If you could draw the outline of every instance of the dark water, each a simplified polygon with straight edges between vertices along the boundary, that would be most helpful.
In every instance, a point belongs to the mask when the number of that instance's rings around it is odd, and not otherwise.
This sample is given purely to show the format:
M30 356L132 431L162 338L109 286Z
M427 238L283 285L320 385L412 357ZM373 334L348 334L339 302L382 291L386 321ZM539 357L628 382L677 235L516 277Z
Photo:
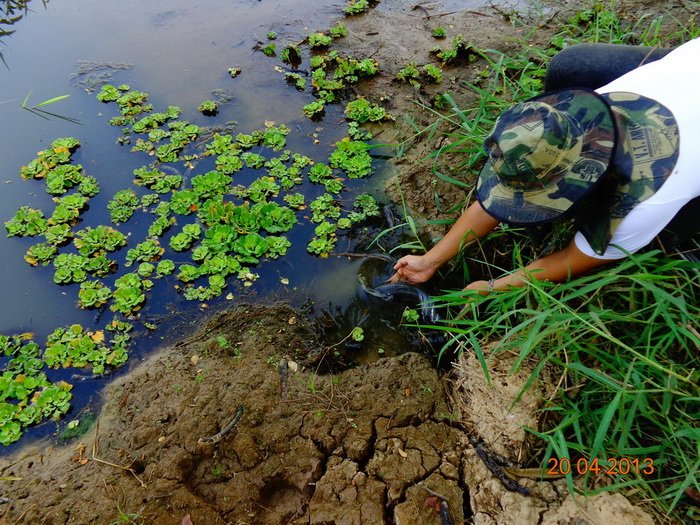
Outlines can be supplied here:
M110 223L105 205L115 192L131 186L132 170L150 161L115 142L122 132L107 123L117 113L116 106L99 103L90 89L103 78L80 74L84 63L109 63L116 66L110 82L149 92L155 112L172 105L183 107L181 118L202 126L236 121L236 132L261 129L268 119L291 127L287 148L325 162L334 142L347 134L340 105L330 107L323 122L312 122L301 113L302 106L313 100L311 93L294 91L272 67L281 63L251 49L272 30L278 32L278 44L299 41L311 31L329 28L341 14L345 1L252 1L248 0L166 1L51 0L45 4L30 2L22 20L13 25L14 34L2 38L1 50L6 66L0 65L0 214L3 223L23 204L49 211L53 206L42 182L21 180L18 170L57 137L74 136L82 143L72 159L98 180L102 191L90 201L90 209L81 216L80 228ZM149 352L196 326L212 313L242 301L259 300L306 305L309 312L326 321L326 331L339 337L359 324L367 329L367 341L351 350L353 361L377 358L383 351L406 347L406 341L393 323L379 320L355 300L359 259L342 257L318 258L305 252L315 224L308 224L289 233L293 246L282 260L265 262L254 270L261 275L252 287L243 289L230 277L233 300L218 298L205 310L174 292L175 277L157 280L141 313L142 319L160 323L160 329L150 332L137 323L135 347L129 362L118 373L124 373ZM0 294L0 334L32 332L40 345L56 327L78 322L88 329L101 329L112 313L96 321L94 312L76 308L78 285L58 286L52 282L53 268L32 268L23 261L24 252L38 240L1 236L0 241ZM68 421L86 406L100 402L96 394L109 379L74 382L73 409L64 420ZM342 199L350 203L355 193L367 191L379 196L386 163L377 159L372 180L352 181ZM79 125L59 118L44 119L18 107L27 96L29 105L60 95L71 97L44 108L79 121ZM362 249L382 225L376 223L373 230L341 238L335 251L343 253ZM230 98L213 121L194 109L215 91ZM148 225L136 218L119 228L140 242ZM46 422L25 435L36 438L55 432L56 424ZM78 370L47 371L50 380L67 379ZM322 191L320 186L307 189L307 203ZM236 65L244 72L232 80L226 70ZM187 262L188 255L166 254L177 262ZM197 166L194 175L212 168ZM125 248L115 258L122 262ZM317 134L319 144L310 135Z

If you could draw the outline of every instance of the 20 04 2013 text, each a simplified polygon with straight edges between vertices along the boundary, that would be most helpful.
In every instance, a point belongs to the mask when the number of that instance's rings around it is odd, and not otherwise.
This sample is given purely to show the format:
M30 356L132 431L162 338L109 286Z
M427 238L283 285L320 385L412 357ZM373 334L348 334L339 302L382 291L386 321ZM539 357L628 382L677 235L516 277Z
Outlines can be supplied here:
M617 475L639 474L646 475L652 475L655 470L653 458L644 458L644 459L624 457L617 458L613 457L600 460L596 458L589 459L585 458L581 458L572 464L571 459L566 458L549 458L547 461L548 466L547 475L564 475L573 474L584 475L590 473L596 474Z

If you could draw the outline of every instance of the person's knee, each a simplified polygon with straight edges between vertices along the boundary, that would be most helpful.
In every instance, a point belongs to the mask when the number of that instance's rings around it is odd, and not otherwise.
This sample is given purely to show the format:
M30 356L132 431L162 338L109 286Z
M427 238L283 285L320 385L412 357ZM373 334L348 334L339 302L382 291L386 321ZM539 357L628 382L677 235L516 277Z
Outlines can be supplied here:
M557 53L551 60L545 76L544 87L545 91L550 91L575 87L585 87L587 79L581 65L587 63L589 57L596 46L596 44L579 43L565 48Z

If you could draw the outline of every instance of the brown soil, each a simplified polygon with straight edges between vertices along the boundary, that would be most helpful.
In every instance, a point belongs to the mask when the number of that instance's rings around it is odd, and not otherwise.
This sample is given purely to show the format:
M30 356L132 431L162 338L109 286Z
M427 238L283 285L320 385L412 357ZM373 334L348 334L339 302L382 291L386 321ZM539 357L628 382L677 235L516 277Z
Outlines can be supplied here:
M438 524L440 519L428 489L445 497L453 523L553 524L558 523L653 523L649 517L621 496L602 495L587 501L572 501L563 482L520 482L532 491L532 497L507 491L474 451L475 442L514 461L522 458L526 440L521 425L531 425L544 396L531 393L514 410L508 410L528 374L508 375L508 357L493 360L494 383L487 386L476 360L464 358L445 383L427 358L412 352L323 377L295 362L323 352L303 318L288 307L247 306L218 316L192 338L162 350L104 392L107 402L94 429L68 446L35 445L10 459L0 475L22 478L3 485L6 502L0 524L122 523L220 525L229 524ZM243 414L231 431L215 444L203 442L226 426L242 404Z
M427 358L412 352L324 377L298 364L325 351L302 316L287 307L246 306L217 317L191 338L162 350L104 391L105 405L93 430L69 445L34 444L8 459L0 474L22 478L1 484L0 525L18 524L121 523L214 525L219 524L364 524L427 525L440 523L439 502L430 491L444 495L453 523L540 525L561 524L653 524L652 517L620 495L603 493L587 499L571 497L563 480L544 482L519 480L531 493L530 497L507 489L477 453L476 446L522 465L539 447L522 429L539 426L538 411L557 383L556 376L515 402L528 374L528 363L516 374L509 373L513 360L507 355L489 356L492 384L486 384L479 363L471 356L463 357L449 375L441 378ZM430 33L437 24L464 36L478 47L507 51L521 45L525 34L535 43L543 42L578 5L560 4L518 19L524 25L512 24L503 10L492 8L445 13L440 2L417 4L383 0L380 10L346 21L352 34L339 42L339 50L376 57L385 74L360 89L371 98L383 98L393 114L410 116L419 128L435 120L433 115L415 103L449 87L457 102L466 103L471 97L461 82L474 80L483 66L479 61L449 68L444 85L418 91L394 81L394 74L408 62L427 63L435 42ZM402 195L414 213L427 218L455 217L445 210L464 201L467 195L436 179L424 155L436 147L437 136L410 138L414 132L404 119L378 137L385 142L406 140L406 154L398 161L392 194ZM622 1L617 3L632 14L670 12L681 20L689 16L678 3ZM199 440L214 435L230 422L242 404L243 415L230 432L214 445Z

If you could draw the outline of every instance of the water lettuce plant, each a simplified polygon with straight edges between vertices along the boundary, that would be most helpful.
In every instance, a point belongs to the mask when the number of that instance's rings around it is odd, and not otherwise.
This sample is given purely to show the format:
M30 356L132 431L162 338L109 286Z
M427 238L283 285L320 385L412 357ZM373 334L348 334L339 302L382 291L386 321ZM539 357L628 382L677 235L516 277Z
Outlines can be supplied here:
M350 120L360 123L373 122L379 122L379 121L393 118L382 107L369 101L365 98L360 96L347 104L344 112L346 117Z
M59 327L50 334L47 339L43 359L47 366L53 368L81 367L92 366L94 374L101 374L105 372L106 366L118 366L126 362L128 356L125 350L121 345L111 349L104 343L104 332L92 332L84 329L79 323L65 327Z
M47 227L47 221L42 211L28 206L21 206L12 218L4 223L8 236L26 236L33 237L46 231Z
M349 0L344 10L345 14L349 16L357 15L363 13L367 11L372 7L379 3L380 0Z
M89 198L79 194L70 194L59 198L53 198L56 205L47 223L48 225L67 224L74 225L82 212L86 208Z
M369 154L369 145L361 141L354 141L347 139L343 139L336 144L336 147L329 157L329 163L331 167L340 169L346 173L350 178L362 178L372 174L372 160Z
M126 244L126 236L119 231L109 226L99 225L94 228L88 227L80 231L76 232L73 242L79 253L85 256L89 256L106 252L112 252L117 250Z
M105 306L112 296L112 292L111 289L100 281L85 281L80 284L80 288L78 294L79 303L80 307L85 309L94 308Z
M133 215L139 204L139 200L134 190L129 188L118 191L110 200L107 206L112 222L116 224L127 222Z
M157 239L146 239L146 240L136 245L135 247L128 250L126 256L124 265L128 267L132 265L136 262L150 262L157 261L162 256L165 251L162 247Z
M79 141L73 137L57 138L51 143L50 147L37 153L37 158L20 168L20 174L22 178L29 179L43 179L49 171L59 165L68 163L70 161L72 154L80 145Z
M317 100L307 104L303 106L303 113L308 117L312 119L321 117L325 110L325 102L322 100Z
M131 314L141 308L146 299L145 292L153 286L153 282L147 279L143 279L136 273L127 273L118 278L115 282L115 288L113 292L113 301L110 307L112 311L119 312L126 315Z
M23 259L29 264L33 266L37 266L40 264L43 266L47 266L54 258L58 251L56 246L47 242L43 242L32 246L28 249Z
M212 100L203 100L196 109L205 115L210 116L214 116L218 111L218 105L216 101Z
M46 192L52 195L62 195L75 186L79 184L83 181L82 166L70 164L61 164L48 171L45 176Z
M311 33L308 37L308 42L310 47L315 48L322 48L330 46L332 44L333 38L330 36L322 32Z

